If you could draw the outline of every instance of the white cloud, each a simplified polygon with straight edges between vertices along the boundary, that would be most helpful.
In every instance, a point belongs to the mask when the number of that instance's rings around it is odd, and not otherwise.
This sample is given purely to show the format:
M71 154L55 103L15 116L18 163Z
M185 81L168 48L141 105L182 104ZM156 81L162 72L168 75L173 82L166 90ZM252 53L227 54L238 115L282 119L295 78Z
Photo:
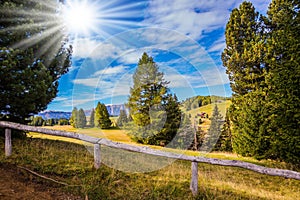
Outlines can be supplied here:
M217 40L208 48L208 52L222 52L226 46L225 40L225 36L223 36Z
M140 49L127 49L129 50L125 51L119 59L118 61L123 63L124 64L137 64L142 55L144 51Z
M119 96L129 96L130 86L132 86L132 74L128 73L127 73L120 77L119 75L117 78L109 80L110 81L105 80L101 80L99 83L95 97L97 98L95 99L101 99L112 98Z
M73 46L74 50L73 55L73 57L78 58L99 58L103 59L110 58L114 58L118 56L121 52L121 50L117 47L112 44L108 43L104 43L95 39L85 38L79 38L74 41Z
M225 72L225 68L211 68L213 69L209 69L201 71L200 73L203 78L204 83L203 81L201 84L201 82L194 86L197 88L206 87L208 87L220 85L228 84L229 82L229 80L227 75Z
M152 26L153 24L158 27L172 29L189 36L194 39L199 39L203 32L207 32L218 29L224 27L229 16L229 9L236 5L236 1L210 0L202 1L204 0L172 0L174 1L166 0L152 0L150 2L145 21L144 22Z
M93 76L94 77L100 76L103 75L113 75L123 73L125 73L128 68L129 67L125 66L121 65L121 66L110 67L105 69L100 70L94 73Z
M74 79L73 82L75 84L82 85L90 87L96 88L98 83L99 78L98 77L96 78L90 78Z
M88 99L90 98L83 98L81 99L73 99L72 103L72 107L74 107L82 105L86 103L93 102L96 100L93 98Z
M148 8L146 12L144 23L149 26L152 26L174 30L189 36L194 39L200 39L204 31L205 33L215 30L224 28L229 18L231 10L238 7L244 0L231 0L233 1L216 0L151 0ZM258 11L264 14L266 11L271 0L253 0L251 1L257 10Z

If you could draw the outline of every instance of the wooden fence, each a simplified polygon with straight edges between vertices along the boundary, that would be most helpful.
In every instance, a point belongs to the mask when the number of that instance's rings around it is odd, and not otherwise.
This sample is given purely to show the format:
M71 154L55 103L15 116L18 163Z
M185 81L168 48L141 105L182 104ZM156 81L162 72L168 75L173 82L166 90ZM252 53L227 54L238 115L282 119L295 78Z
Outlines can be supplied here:
M5 128L5 155L8 156L12 155L11 129L42 133L43 134L72 138L91 143L94 145L94 167L98 169L101 164L101 145L103 145L114 148L135 152L164 157L175 159L190 161L191 163L191 169L192 173L191 177L190 188L194 196L198 193L198 163L206 163L216 165L238 167L243 168L260 173L274 176L278 176L300 180L300 173L295 171L279 169L265 167L241 161L231 160L225 160L209 158L184 155L161 151L150 148L149 147L137 146L116 142L103 138L97 138L73 132L69 132L54 130L46 129L38 127L29 126L11 122L4 121L0 121L0 127Z

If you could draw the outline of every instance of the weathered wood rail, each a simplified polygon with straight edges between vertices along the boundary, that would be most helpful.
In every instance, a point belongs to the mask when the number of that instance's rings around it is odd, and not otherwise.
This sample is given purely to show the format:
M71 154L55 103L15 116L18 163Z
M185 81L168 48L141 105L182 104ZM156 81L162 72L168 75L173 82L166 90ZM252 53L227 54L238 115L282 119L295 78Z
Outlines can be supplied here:
M72 138L91 143L94 145L94 166L97 170L101 165L101 144L109 147L121 149L129 151L170 158L182 160L191 161L191 167L192 175L190 185L190 189L195 196L198 192L198 163L206 163L216 165L238 167L243 168L263 174L274 176L279 176L293 179L300 180L300 173L295 171L281 169L269 168L241 161L231 160L225 160L210 158L190 156L157 150L150 148L146 146L137 146L116 142L103 138L97 138L73 132L69 132L47 129L42 128L38 127L29 126L16 123L4 121L0 121L0 127L5 128L5 155L9 157L12 153L11 130L12 129L34 132L50 135Z

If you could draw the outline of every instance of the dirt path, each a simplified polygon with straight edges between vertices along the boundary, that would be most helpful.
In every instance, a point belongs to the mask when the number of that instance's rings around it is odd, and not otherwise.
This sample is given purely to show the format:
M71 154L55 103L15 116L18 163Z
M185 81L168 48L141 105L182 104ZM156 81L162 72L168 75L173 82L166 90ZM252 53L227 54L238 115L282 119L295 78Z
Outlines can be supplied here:
M78 200L82 198L71 195L66 194L62 192L57 188L42 184L37 182L34 178L30 180L30 176L24 174L24 171L13 165L5 164L0 163L0 199L3 200L42 200L40 199L47 200Z

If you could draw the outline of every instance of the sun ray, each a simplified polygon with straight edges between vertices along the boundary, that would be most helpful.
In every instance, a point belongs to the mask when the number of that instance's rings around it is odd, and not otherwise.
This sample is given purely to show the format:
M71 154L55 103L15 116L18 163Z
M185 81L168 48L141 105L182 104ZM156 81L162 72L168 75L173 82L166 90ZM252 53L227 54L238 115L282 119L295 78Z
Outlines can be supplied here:
M59 26L54 26L51 28L47 30L43 31L43 33L41 34L36 34L28 38L18 42L11 47L13 48L27 48L34 45L38 43L44 39L48 36L57 32L63 28L65 26L61 25Z
M53 27L58 25L59 24L55 21L51 21L47 22L43 22L31 24L22 24L17 26L9 27L5 28L0 30L0 32L14 31L23 30L29 30L33 28L37 28L43 26L47 26L47 27L51 26Z
M49 50L51 50L54 44L58 46L59 47L55 47L56 51L54 52L57 52L60 46L61 46L59 40L60 39L62 35L60 34L55 34L54 37L51 38L47 40L47 43L43 44L38 52L37 57L39 57L43 55L47 52L49 52ZM53 53L49 54L47 55L52 55Z
M142 13L136 8L142 7L140 6L144 3L142 2L137 2L129 4L120 6L107 8L108 9L103 9L103 11L102 12L104 17L106 15L112 17L119 16L126 17L130 16L131 17L135 16L136 18L136 13ZM130 12L127 11L130 10Z

